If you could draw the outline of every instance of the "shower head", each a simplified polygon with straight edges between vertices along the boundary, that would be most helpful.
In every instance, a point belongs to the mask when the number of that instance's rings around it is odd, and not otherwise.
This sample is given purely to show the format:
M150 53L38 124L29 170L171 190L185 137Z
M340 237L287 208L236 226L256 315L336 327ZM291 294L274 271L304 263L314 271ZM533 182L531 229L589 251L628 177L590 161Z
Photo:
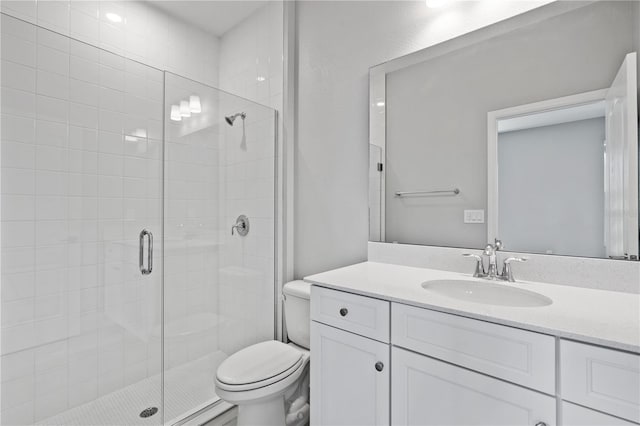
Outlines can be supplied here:
M246 113L242 112L238 113L228 116L225 117L225 121L231 126L233 126L233 124L236 118L239 117L243 120L246 118Z

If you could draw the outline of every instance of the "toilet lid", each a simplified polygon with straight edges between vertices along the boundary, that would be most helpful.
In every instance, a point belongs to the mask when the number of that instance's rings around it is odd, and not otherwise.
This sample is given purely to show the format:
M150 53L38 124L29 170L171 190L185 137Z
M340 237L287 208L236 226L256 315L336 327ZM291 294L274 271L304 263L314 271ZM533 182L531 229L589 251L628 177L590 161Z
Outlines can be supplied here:
M241 385L261 382L279 375L298 366L302 361L303 354L291 346L278 341L266 341L245 348L235 353L222 362L217 371L217 378L219 382L231 385Z

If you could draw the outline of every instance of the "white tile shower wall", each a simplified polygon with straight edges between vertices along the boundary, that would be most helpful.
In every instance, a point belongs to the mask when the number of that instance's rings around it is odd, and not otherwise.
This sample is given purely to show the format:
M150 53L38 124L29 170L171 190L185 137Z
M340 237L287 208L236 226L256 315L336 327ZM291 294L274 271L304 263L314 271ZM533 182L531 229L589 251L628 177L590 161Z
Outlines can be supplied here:
M220 89L273 108L278 110L282 110L283 76L283 5L281 1L266 1L265 5L223 35L220 40L219 55L219 85Z
M273 337L273 271L274 114L270 109L212 88L168 74L166 78L166 109L193 94L201 96L202 112L178 121L166 121L166 155L165 288L165 367L172 368L217 350L224 356L250 344ZM242 237L229 234L239 212L246 214L251 222L249 235ZM238 117L233 128L226 123L223 117L237 111L246 112L246 121ZM165 396L180 390L168 384L165 388ZM210 386L211 393L200 395L204 404L214 396ZM206 373L213 377L216 366Z
M15 351L2 356L2 424L30 424L160 371L160 354L157 281L145 287L138 282L137 262L127 262L138 243L122 237L139 231L143 225L158 229L159 216L142 221L137 213L161 211L159 196L160 123L154 120L140 127L118 111L150 107L136 101L154 92L148 101L162 101L162 81L134 71L145 67L127 60L122 71L117 57L103 53L96 64L91 47L70 41L75 52L67 53L64 39L38 29L39 41L23 23L5 17L2 24L2 142L3 190L2 219L13 223L3 226L3 265L12 265L2 279L2 320L4 349ZM181 176L167 188L168 233L167 260L168 318L167 331L180 335L183 326L197 331L188 339L179 336L167 345L167 366L180 364L216 347L217 334L207 332L222 323L215 306L203 306L215 298L218 265L216 240L227 243L230 219L235 221L235 207L217 224L219 201L212 204L223 190L241 203L252 218L252 239L230 242L240 249L240 258L231 250L220 276L232 276L217 302L240 326L250 319L250 326L237 328L239 339L227 332L227 353L254 342L273 337L273 158L253 146L273 152L273 139L259 143L254 132L274 132L257 113L250 113L246 140L249 156L230 150L223 155L197 145L203 140L214 141L224 134L216 130L183 138L191 152L168 145L167 176ZM128 57L215 86L218 82L218 72L246 69L253 62L256 75L245 73L224 89L282 109L282 3L272 2L227 34L229 66L218 67L219 40L176 20L144 2L40 1L1 1L2 12ZM204 216L216 227L212 240L206 227L204 248L195 236ZM249 50L236 52L244 31L256 42ZM55 319L57 312L64 320L45 322L50 329L42 331L33 324L43 318ZM117 138L117 129L133 125L128 141ZM106 12L118 13L124 20L117 24L106 19ZM56 269L30 270L35 255L37 264ZM61 340L36 346L42 336ZM188 276L170 273L178 267L190 270ZM250 294L248 310L243 299L245 289ZM35 189L44 188L51 194L46 197ZM146 144L139 127L147 130ZM171 228L182 222L182 230ZM243 282L244 289L233 288Z
M220 349L227 353L232 353L246 345L273 338L274 304L274 196L275 163L274 118L272 112L251 103L223 97L221 103L221 116L243 111L248 114L244 124L238 119L233 127L225 125L221 128L220 186L221 198L228 201L220 213L220 233L224 246L221 257L219 305L220 314L229 320L229 326L220 330ZM281 1L270 1L221 37L219 88L282 112L283 74L283 40L282 36L283 6ZM251 232L245 237L231 236L229 230L239 214L246 214L251 222ZM280 143L282 120L278 120Z
M220 329L220 350L230 354L248 345L273 338L274 326L274 262L275 142L275 117L272 109L236 98L224 97L219 104L223 113L242 111L246 113L246 121L237 120L233 127L224 124L221 131L220 159L220 196L225 202L220 204L220 223L219 232L222 248L220 252L219 293L218 303L220 314L226 322L225 327ZM250 230L247 236L231 235L230 230L239 214L245 214L250 219Z
M2 295L2 373L1 424L31 424L160 371L160 340L153 333L160 320L160 249L155 252L155 273L145 278L139 273L137 260L138 234L144 226L156 232L156 248L161 248L161 237L162 72L2 14L2 126L1 139L2 177Z
M201 357L218 349L218 329L221 324L218 312L218 265L219 239L218 234L219 182L219 146L218 127L220 122L218 91L173 75L167 75L166 87L167 115L171 104L176 104L194 94L200 96L202 112L178 122L170 120L166 122L165 197L165 369L172 368ZM214 395L201 395L206 400Z
M0 7L3 12L46 28L163 70L167 70L216 87L218 81L218 66L219 44L218 38L169 15L145 1L131 1L33 0L1 1ZM107 17L108 13L115 14L121 18L121 22L114 22Z

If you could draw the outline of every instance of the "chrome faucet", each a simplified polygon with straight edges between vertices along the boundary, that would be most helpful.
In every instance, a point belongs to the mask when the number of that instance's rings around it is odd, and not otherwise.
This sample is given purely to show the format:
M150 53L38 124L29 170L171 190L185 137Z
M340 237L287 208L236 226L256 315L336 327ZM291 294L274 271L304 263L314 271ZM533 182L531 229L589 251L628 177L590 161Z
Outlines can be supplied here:
M484 250L483 254L488 257L489 261L489 265L488 270L486 274L486 278L494 280L498 277L497 264L497 259L496 252L502 248L502 243L499 239L495 239L494 244L487 244Z
M497 258L496 252L502 249L503 245L501 241L495 238L494 244L488 244L483 251L483 255L488 257L489 262L488 266L488 270L485 270L483 257L479 255L466 253L463 256L472 258L476 260L476 267L473 277L484 278L491 280L500 280L512 282L515 282L511 265L512 262L523 262L527 261L527 258L521 257L509 257L505 259L501 273L498 273Z

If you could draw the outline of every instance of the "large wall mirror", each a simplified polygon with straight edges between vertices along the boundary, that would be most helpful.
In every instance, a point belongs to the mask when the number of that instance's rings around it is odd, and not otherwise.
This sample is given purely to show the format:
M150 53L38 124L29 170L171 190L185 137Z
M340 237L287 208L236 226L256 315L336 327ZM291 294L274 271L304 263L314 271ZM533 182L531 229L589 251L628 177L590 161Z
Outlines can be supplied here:
M502 240L506 250L533 253L638 260L639 251L638 178L638 53L640 49L640 2L616 1L579 2L557 1L482 29L371 68L370 73L370 241L481 249L496 237Z

